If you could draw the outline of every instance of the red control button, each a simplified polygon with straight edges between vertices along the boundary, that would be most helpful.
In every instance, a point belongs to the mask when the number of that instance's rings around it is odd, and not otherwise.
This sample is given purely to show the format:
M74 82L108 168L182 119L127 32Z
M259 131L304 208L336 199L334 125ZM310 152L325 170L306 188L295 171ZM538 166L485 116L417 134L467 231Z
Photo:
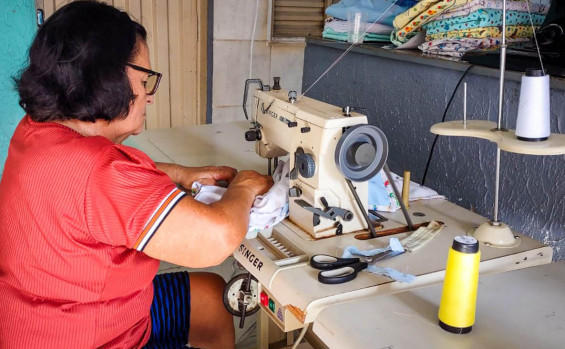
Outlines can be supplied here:
M269 303L269 299L268 295L264 292L261 292L260 297L260 301L263 306L268 307Z

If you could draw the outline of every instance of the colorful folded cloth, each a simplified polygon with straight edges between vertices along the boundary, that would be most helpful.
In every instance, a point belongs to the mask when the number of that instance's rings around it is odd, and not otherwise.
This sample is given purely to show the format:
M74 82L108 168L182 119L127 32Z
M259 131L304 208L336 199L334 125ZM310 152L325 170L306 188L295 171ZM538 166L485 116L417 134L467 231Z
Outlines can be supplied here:
M449 10L451 10L463 6L472 0L422 0L405 12L395 17L393 24L395 28L391 35L391 40L395 45L399 46L406 42L420 31L422 26Z
M436 18L437 21L454 17L466 16L480 9L497 9L502 10L503 6L503 0L471 0L470 2L456 9L448 11ZM527 2L523 0L506 0L506 11L516 11L528 13L528 5L529 7L529 12L533 14L546 15L550 7L545 4Z
M415 4L418 0L343 0L326 8L326 15L345 20L347 20L348 13L355 12L363 12L367 14L367 21L372 23L376 22L387 25L392 25L392 21L398 14L402 13Z
M348 36L347 32L337 32L330 28L325 28L322 33L322 37L325 38L341 41L347 41ZM383 42L390 43L390 34L385 34L367 33L364 38L363 42Z
M385 25L378 23L362 23L360 27L361 32L367 31L367 33L384 34L389 35L394 28L389 25ZM347 32L349 31L349 21L345 20L337 19L330 17L325 22L324 28L329 28L338 33Z
M500 38L502 35L502 27L484 27L482 28L477 28L462 30L455 30L442 33L427 35L426 38L426 42L441 39L479 38ZM532 26L525 26L519 25L517 26L506 26L506 35L508 39L525 38L530 38L533 34ZM538 27L534 27L535 31Z
M455 30L462 30L476 28L487 27L502 26L502 10L492 9L478 9L478 10L466 16L456 17L440 20L436 20L429 22L422 26L427 35L442 33ZM525 12L513 11L507 11L506 16L506 25L530 25L530 14ZM531 14L533 25L538 26L542 24L546 15Z
M499 47L501 39L499 38L460 38L458 39L440 39L427 42L419 46L418 48L425 53L460 58L468 51L473 50L492 50ZM528 38L507 39L507 43L529 41Z

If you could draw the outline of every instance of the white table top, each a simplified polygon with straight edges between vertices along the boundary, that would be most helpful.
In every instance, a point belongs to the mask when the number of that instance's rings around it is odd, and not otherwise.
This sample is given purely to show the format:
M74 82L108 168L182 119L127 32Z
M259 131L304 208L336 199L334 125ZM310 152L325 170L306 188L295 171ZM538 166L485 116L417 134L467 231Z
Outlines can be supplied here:
M522 348L565 348L565 340L565 262L559 262L491 275L480 276L479 282L475 325L470 333L462 335L448 333L439 327L437 317L442 289L441 284L391 295L360 299L326 308L319 314L312 330L329 348L392 348L396 349L439 348L507 349Z
M162 162L175 163L188 166L226 165L241 170L251 169L266 174L267 170L267 160L261 158L255 153L254 142L248 142L244 140L244 132L251 127L248 121L235 122L184 127L165 129L146 130L139 135L130 137L126 140L125 144L142 150L156 162Z

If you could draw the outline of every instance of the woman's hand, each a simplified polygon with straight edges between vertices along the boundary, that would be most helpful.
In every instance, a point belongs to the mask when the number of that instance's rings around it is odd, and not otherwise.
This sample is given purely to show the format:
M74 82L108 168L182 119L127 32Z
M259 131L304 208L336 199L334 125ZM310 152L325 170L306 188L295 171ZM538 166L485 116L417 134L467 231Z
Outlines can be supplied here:
M174 164L156 163L156 167L167 174L173 182L181 186L186 189L190 190L194 182L198 182L204 185L215 185L222 184L218 182L226 182L228 185L233 180L237 173L236 169L226 166L187 167Z
M233 180L237 173L237 170L233 168L225 166L208 166L204 167L193 167L191 168L185 167L184 175L180 182L177 183L190 190L193 182L198 182L203 185L221 185L217 182L225 182L228 184Z
M228 190L237 188L241 188L249 190L252 194L253 198L259 195L265 194L274 184L273 178L271 176L263 175L251 170L244 171L238 172L228 188Z

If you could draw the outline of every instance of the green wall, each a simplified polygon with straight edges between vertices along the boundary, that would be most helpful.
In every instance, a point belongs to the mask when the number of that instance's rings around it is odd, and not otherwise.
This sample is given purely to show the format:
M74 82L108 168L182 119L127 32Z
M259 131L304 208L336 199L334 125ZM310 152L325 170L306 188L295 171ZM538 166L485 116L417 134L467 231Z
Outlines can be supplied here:
M34 0L0 0L0 107L0 171L3 171L4 164L7 154L8 146L10 139L17 124L23 116L24 112L18 104L18 96L14 88L13 77L25 66L27 51L30 44L36 31L35 8L35 4Z

